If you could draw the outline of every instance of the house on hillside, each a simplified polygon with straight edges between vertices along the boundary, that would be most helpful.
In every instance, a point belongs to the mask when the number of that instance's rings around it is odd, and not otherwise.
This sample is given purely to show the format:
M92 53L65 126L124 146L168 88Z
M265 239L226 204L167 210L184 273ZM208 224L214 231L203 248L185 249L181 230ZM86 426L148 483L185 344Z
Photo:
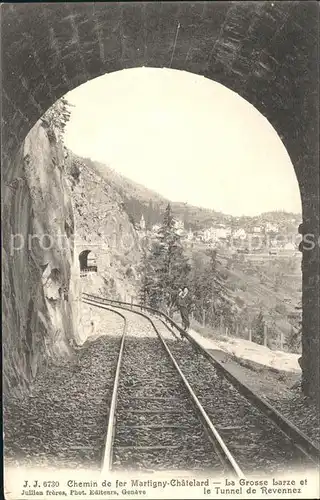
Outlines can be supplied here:
M216 228L216 238L221 239L226 239L231 235L231 231L232 232L230 227L228 227L221 225L221 226Z
M294 244L295 243L289 242L287 242L283 247L284 250L290 250L294 251L296 248Z
M216 229L212 227L203 230L201 235L202 237L202 241L207 243L210 242L217 240L216 231Z
M267 222L265 226L265 231L268 233L278 233L279 230L279 226L277 224L273 224L269 222Z
M193 240L197 242L201 242L205 241L203 239L203 231L197 231L195 232L194 232L193 236Z
M242 228L239 228L233 232L232 237L235 239L242 239L242 240L246 239L247 235L246 231Z
M139 225L139 229L142 231L145 231L146 229L146 224L143 214L142 214Z
M175 225L174 225L176 233L180 235L181 236L184 232L185 230L183 221L182 221L178 219L175 221Z
M211 227L206 229L202 231L202 241L207 242L216 242L220 240L224 240L228 238L229 235L230 237L231 232L231 228L226 227L221 225L220 225L216 227Z
M215 236L214 232L213 232L212 228L208 228L203 230L201 235L202 237L202 241L207 243L208 242L212 241L212 240Z
M160 224L154 224L152 227L152 231L153 233L157 233L159 230L161 226Z

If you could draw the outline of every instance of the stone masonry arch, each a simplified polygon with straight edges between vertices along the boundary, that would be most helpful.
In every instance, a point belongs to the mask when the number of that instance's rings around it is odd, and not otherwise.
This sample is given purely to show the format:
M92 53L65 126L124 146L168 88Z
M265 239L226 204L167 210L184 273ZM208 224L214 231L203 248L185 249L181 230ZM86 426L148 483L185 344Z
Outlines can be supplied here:
M97 260L96 255L91 249L87 249L80 252L79 255L80 272L83 271L92 271L97 272Z
M236 92L257 108L275 128L288 151L295 169L300 188L303 208L303 223L300 229L302 234L310 233L316 242L319 237L319 203L318 142L319 130L318 59L318 32L319 6L316 1L284 1L228 2L171 2L2 4L2 52L3 82L2 105L3 175L5 180L12 161L27 133L45 111L60 97L77 86L105 73L138 66L166 67L188 71L215 80ZM302 269L303 275L303 345L304 389L307 394L318 394L319 387L319 244L303 249Z

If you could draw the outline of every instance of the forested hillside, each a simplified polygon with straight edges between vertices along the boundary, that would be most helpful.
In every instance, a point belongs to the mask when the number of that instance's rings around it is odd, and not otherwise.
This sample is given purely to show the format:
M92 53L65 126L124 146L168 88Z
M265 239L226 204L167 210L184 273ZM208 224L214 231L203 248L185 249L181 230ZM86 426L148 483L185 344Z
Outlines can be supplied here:
M294 352L300 352L301 292L301 278L300 261L297 255L272 258L262 262L246 260L243 255L231 254L224 248L215 249L201 242L191 242L180 237L175 228L173 211L169 203L163 213L162 222L158 230L152 233L141 232L141 243L143 247L143 255L140 268L140 302L164 310L171 316L177 310L175 299L180 289L187 286L190 292L189 299L189 313L197 323L223 335L241 337L272 348Z
M152 225L161 223L162 219L162 215L169 201L176 218L182 220L186 229L199 230L209 227L214 224L225 224L235 229L241 227L247 230L251 230L254 226L264 224L267 222L279 225L279 229L288 232L293 232L297 231L297 227L301 220L301 215L288 213L281 211L269 212L253 217L244 216L240 217L236 217L229 215L210 209L195 206L180 202L173 202L165 198L156 192L145 187L125 177L106 165L86 158L85 163L98 173L114 191L120 195L123 201L124 207L129 216L131 221L136 224L140 221L142 214L146 222L147 229L151 229Z

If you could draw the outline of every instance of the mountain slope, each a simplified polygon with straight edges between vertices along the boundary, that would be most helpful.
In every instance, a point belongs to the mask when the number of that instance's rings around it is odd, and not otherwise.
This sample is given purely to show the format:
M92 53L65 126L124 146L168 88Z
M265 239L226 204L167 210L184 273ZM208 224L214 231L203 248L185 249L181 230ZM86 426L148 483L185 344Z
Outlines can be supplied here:
M165 207L170 201L175 217L184 221L186 228L197 230L219 221L226 217L222 213L209 209L194 206L181 202L172 202L153 190L147 188L116 172L108 166L90 159L86 158L82 160L99 174L107 183L110 187L120 195L123 201L125 209L133 222L138 223L143 215L149 228L154 224L159 223L162 219L162 215Z
M154 224L161 222L164 209L169 200L152 190L145 187L118 173L108 166L90 159L86 158L82 160L94 171L106 181L113 191L118 193L122 200L124 208L130 217L131 222L137 224L143 214L148 230ZM297 228L301 221L301 214L293 214L282 211L277 211L265 213L252 217L246 216L236 217L219 212L212 209L194 206L181 202L174 202L170 201L175 217L183 221L186 228L195 231L209 227L215 224L223 224L228 225L235 229L241 227L248 231L257 225L263 225L268 222L272 224L278 224L280 232L297 232Z

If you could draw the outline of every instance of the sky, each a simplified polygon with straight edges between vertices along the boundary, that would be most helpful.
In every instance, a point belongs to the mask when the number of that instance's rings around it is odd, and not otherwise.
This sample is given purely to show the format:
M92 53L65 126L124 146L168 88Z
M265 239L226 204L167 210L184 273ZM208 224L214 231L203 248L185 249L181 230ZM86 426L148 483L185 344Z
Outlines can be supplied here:
M170 199L212 209L236 216L246 215L251 216L267 211L280 210L301 213L301 202L298 184L289 155L273 127L253 106L234 92L216 82L188 72L163 68L134 68L111 73L92 80L78 87L65 96L73 106L71 119L66 128L65 145L77 154L104 163L116 171Z

